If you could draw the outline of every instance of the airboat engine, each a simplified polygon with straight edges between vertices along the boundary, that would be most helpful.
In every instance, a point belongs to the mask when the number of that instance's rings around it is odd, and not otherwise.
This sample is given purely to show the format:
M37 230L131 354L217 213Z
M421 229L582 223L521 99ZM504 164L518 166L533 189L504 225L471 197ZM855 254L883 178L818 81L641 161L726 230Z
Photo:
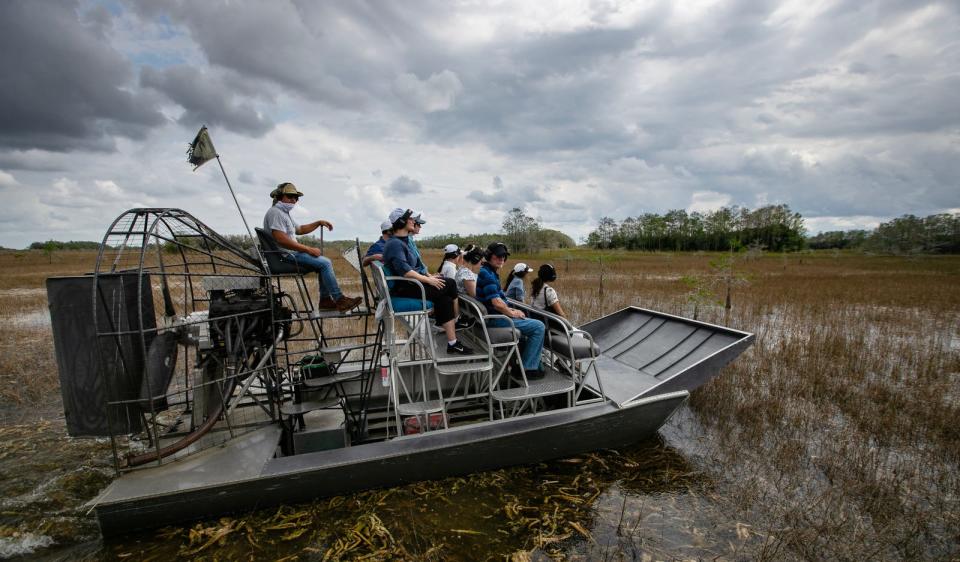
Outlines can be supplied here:
M185 212L177 209L133 209L118 217L105 235L93 274L49 279L47 284L54 340L68 430L71 436L114 436L147 431L156 451L129 458L130 466L159 459L191 444L225 416L245 394L253 395L252 384L260 395L254 402L261 406L280 400L274 378L276 345L290 335L291 311L282 305L283 294L273 290L258 258L239 248Z

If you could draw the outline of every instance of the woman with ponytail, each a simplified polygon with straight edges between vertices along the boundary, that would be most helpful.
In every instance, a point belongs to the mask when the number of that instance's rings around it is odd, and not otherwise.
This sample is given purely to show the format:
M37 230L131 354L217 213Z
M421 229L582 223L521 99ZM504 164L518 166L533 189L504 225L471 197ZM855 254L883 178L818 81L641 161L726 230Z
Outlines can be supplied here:
M562 317L566 316L560 304L556 291L546 283L555 281L557 278L556 269L550 264L542 264L539 269L536 277L532 283L532 299L531 304L535 308L556 314Z
M468 244L463 250L460 261L460 265L457 270L455 278L458 289L461 294L466 294L472 297L476 298L476 291L477 275L482 265L483 253L482 249L472 244Z
M458 267L463 263L461 249L455 244L447 244L444 248L444 255L440 266L437 271L445 278L455 279Z
M522 303L525 302L525 294L524 278L528 273L534 270L522 262L515 265L511 271L505 282L505 287L504 291L507 297Z

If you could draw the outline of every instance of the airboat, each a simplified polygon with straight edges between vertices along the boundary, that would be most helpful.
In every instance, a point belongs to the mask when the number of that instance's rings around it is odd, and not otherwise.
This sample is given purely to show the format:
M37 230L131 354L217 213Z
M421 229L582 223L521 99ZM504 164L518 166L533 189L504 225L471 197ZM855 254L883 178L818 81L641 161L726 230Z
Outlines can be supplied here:
M361 267L359 241L342 255L355 268L365 297L361 307L345 312L315 310L316 278L281 260L273 238L258 229L255 248L242 248L180 209L140 208L122 213L107 230L90 275L49 278L47 288L66 423L69 435L110 438L117 478L90 503L104 536L316 498L534 462L630 444L651 436L689 396L753 343L753 334L632 306L576 327L563 318L512 303L548 325L543 354L544 378L528 379L518 359L519 331L498 325L479 303L463 296L460 310L478 321L462 334L475 351L470 356L448 356L430 322L431 305L427 300L390 298L387 283L412 281L386 276L380 264Z

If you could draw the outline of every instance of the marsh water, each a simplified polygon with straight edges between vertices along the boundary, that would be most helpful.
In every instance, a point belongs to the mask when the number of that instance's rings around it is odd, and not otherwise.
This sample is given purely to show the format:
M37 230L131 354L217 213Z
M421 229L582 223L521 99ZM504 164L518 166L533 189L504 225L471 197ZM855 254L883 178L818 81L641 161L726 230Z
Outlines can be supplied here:
M11 426L4 430L0 470L5 474L2 525L22 529L3 538L0 555L50 559L163 559L205 556L218 559L349 558L372 555L377 558L471 560L509 556L624 559L723 558L753 557L773 547L768 537L748 521L739 520L724 491L729 470L718 471L714 440L689 407L683 407L653 439L622 450L609 450L543 463L325 499L215 519L104 541L99 538L94 518L82 505L112 478L108 442L66 438L61 420Z
M750 275L749 287L736 292L731 317L714 305L700 308L701 319L757 333L756 343L700 390L650 440L619 451L602 451L544 463L326 499L165 528L103 542L86 504L113 478L110 442L66 437L41 279L62 271L86 271L92 257L70 254L70 263L49 265L44 255L29 262L7 255L0 304L0 557L75 560L257 559L600 560L744 559L941 560L960 556L960 289L960 258L919 259L808 255L744 260L737 265ZM578 322L633 304L685 316L696 312L676 273L704 271L709 256L623 254L615 262L604 258L604 292L599 297L591 260L573 260L562 267L564 298Z

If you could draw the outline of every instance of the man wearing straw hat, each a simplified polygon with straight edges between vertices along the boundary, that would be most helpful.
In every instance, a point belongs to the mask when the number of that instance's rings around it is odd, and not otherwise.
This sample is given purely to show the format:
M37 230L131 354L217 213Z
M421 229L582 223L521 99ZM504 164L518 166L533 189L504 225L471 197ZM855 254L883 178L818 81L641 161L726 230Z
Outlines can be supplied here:
M333 229L332 223L322 219L303 225L298 225L289 214L303 195L292 182L280 183L270 194L273 204L264 217L264 229L272 235L278 244L285 252L280 258L285 261L298 264L301 268L318 273L319 283L319 294L318 309L344 312L352 309L359 305L363 298L343 296L337 282L331 260L323 256L320 249L302 244L297 241L296 236L308 234L319 228L325 227L329 230Z

